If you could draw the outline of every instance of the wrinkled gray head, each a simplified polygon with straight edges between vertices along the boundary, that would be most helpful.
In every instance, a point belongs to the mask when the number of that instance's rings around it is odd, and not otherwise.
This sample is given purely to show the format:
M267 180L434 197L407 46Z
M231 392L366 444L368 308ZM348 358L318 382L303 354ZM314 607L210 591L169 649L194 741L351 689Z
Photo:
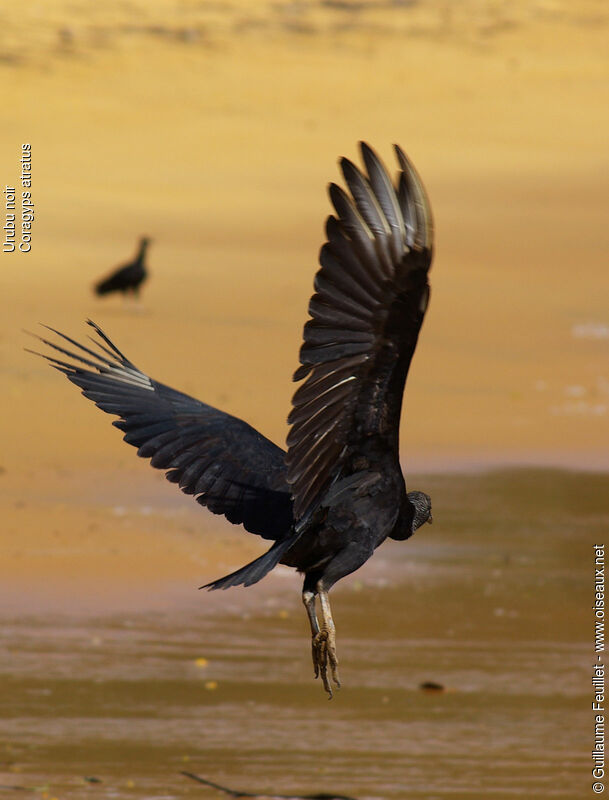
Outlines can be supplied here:
M415 513L411 525L413 533L426 522L432 523L431 504L431 499L429 495L419 491L413 491L408 493L408 499L415 508Z

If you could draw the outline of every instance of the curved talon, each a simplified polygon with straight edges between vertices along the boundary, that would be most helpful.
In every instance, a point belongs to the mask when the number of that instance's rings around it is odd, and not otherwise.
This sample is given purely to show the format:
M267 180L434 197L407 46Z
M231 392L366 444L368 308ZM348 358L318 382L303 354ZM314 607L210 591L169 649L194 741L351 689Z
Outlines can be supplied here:
M341 684L338 671L338 661L335 649L329 649L328 655L329 655L330 664L332 677L337 689L341 689Z
M335 636L333 631L328 634L328 640L326 646L327 656L330 664L331 674L337 689L340 689L341 685L338 670L338 659L336 651Z

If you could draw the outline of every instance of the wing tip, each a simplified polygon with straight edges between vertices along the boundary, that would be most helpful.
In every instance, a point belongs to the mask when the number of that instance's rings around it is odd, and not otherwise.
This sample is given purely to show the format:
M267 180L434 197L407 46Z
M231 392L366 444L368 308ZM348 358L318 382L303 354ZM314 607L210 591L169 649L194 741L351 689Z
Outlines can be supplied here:
M406 182L407 190L419 211L417 222L414 245L418 249L433 251L434 231L433 215L428 194L424 184L413 162L398 144L394 142L393 147L402 173Z
M303 364L294 371L292 378L292 382L297 382L301 380L306 377L312 369L314 365L308 364Z

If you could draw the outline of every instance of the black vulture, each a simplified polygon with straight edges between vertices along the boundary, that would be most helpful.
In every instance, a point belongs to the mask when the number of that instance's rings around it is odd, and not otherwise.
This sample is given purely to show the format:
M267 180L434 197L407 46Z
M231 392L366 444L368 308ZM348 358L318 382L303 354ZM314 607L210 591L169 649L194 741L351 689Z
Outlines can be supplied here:
M432 258L433 225L429 203L419 176L401 148L395 147L400 169L395 187L378 156L366 143L360 143L365 173L344 157L340 163L349 193L332 183L328 189L336 215L329 217L309 309L295 382L304 380L293 396L286 453L245 422L153 380L135 366L91 320L99 353L50 328L64 343L41 340L65 357L44 356L102 410L120 418L112 423L125 433L123 438L184 491L213 512L274 543L265 554L231 574L205 585L215 590L256 583L280 562L304 574L302 597L311 627L314 672L332 697L331 679L339 687L336 635L327 592L340 579L361 567L385 539L406 540L424 523L432 521L430 496L417 490L407 493L399 459L399 429L403 389L429 299L428 273Z
M140 239L137 253L134 259L130 262L115 269L105 278L96 283L95 287L95 293L101 296L115 292L121 292L124 294L130 292L135 296L137 296L142 285L148 275L145 262L146 252L151 240L147 236Z

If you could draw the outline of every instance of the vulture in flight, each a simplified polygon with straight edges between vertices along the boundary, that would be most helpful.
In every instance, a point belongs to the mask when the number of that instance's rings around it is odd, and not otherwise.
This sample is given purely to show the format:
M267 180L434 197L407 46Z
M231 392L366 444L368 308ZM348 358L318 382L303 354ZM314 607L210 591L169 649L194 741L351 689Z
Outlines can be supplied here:
M211 590L256 583L279 563L293 567L304 576L302 597L311 628L313 668L329 696L340 685L335 630L328 592L337 581L361 567L386 539L407 540L422 524L432 521L430 496L420 491L407 492L399 458L399 428L404 386L430 296L428 274L432 259L433 231L431 211L423 184L404 151L395 146L399 170L394 183L375 151L361 142L363 170L344 157L340 163L348 191L332 183L328 189L335 213L326 220L326 241L322 248L294 380L301 382L293 397L285 451L245 422L154 380L133 364L92 320L87 323L95 330L94 350L51 328L60 341L40 340L56 352L43 356L99 407L118 418L113 423L140 455L209 510L273 543L267 552L236 571L206 585Z
M140 240L136 257L130 262L115 269L105 278L97 282L94 288L97 295L102 296L119 291L125 295L129 292L138 297L141 286L148 276L145 261L146 253L151 240L143 236Z

